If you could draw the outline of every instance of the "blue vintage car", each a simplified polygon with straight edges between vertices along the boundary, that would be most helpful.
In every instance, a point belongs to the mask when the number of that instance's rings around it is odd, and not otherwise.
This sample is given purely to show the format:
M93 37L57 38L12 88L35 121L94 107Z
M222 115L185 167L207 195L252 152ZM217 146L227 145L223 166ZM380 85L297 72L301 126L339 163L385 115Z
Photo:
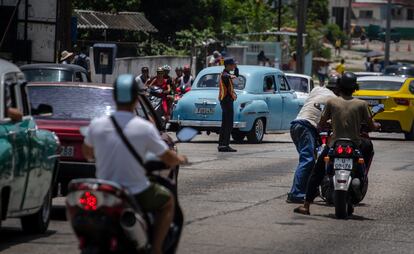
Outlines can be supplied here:
M277 69L273 68L258 66L239 66L240 76L234 80L235 88L238 98L234 104L234 129L232 135L233 139L237 142L242 142L246 136L250 143L260 143L263 139L264 133L273 133L284 132L290 129L290 121L294 120L303 105L304 99L298 99L297 94L291 88L286 78L284 73ZM195 80L191 91L184 95L174 108L172 117L170 123L170 129L175 130L184 127L192 127L201 131L214 132L218 133L221 125L222 113L218 97L218 86L221 72L223 71L223 67L210 67L203 70L198 74Z

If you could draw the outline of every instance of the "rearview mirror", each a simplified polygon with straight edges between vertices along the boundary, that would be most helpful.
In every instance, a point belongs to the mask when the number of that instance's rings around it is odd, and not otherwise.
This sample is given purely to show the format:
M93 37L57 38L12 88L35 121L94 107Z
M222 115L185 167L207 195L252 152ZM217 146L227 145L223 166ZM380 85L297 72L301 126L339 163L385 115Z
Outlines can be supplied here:
M198 135L198 131L192 128L191 128L186 127L182 129L176 134L178 141L183 142L187 142L191 141L194 137Z
M372 107L371 111L373 114L377 114L383 112L385 108L384 105L385 104L379 104L377 105Z

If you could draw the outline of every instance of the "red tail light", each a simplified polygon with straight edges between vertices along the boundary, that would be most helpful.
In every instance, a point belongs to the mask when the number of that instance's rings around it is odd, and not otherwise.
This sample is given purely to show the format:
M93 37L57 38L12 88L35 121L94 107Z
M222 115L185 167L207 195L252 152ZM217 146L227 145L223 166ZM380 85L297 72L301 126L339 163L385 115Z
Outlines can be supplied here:
M85 192L79 199L79 203L83 208L84 209L90 211L95 211L97 208L98 201L96 196L94 195L90 192Z
M344 148L340 145L336 147L336 153L338 154L342 154L344 152Z
M345 150L346 154L348 154L348 155L352 154L353 150L352 147L348 146L347 146Z
M410 105L410 101L409 99L401 98L394 98L395 103L399 105L408 106Z

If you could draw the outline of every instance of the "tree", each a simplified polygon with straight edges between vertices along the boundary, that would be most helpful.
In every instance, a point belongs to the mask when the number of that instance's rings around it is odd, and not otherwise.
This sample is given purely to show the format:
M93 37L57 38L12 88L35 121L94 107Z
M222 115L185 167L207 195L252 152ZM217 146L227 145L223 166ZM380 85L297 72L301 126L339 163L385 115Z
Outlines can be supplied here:
M98 11L111 12L130 11L134 11L136 12L139 8L140 4L140 0L72 0L74 10L75 9L82 9Z

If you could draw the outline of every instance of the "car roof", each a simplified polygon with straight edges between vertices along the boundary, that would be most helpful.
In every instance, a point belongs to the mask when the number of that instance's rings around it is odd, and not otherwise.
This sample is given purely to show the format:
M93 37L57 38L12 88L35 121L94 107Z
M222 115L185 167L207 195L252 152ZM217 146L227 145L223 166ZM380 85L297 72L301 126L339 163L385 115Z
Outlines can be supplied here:
M23 70L42 69L48 69L61 70L80 71L86 71L84 68L78 65L72 64L60 64L48 63L46 64L30 64L24 65L20 67L23 72Z
M10 62L3 59L0 59L0 76L2 73L15 72L21 72L21 71L17 66Z
M112 84L104 83L96 83L76 82L31 82L27 85L30 86L40 86L45 87L43 86L58 87L86 87L95 88L110 89L114 88Z
M285 73L286 76L297 77L305 78L308 79L312 79L310 76L302 74L294 73Z
M395 82L399 82L403 83L407 79L406 77L394 76L366 76L357 78L357 79L358 82L363 81L386 81Z
M240 73L248 74L259 73L277 72L284 73L279 70L280 69L275 68L262 66L248 65L238 65L238 70L239 68ZM208 67L202 70L200 73L206 74L209 73L220 73L224 70L224 66L214 66L212 67Z

